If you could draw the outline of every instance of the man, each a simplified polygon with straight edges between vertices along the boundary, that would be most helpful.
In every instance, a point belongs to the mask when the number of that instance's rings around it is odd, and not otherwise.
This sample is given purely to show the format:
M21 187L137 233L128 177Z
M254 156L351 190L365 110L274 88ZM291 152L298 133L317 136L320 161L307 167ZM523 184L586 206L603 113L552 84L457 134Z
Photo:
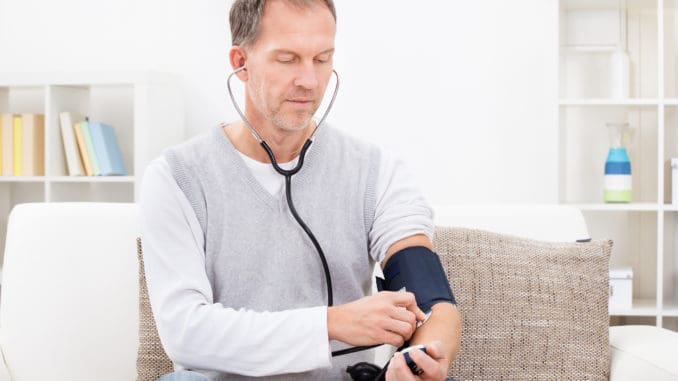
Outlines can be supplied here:
M242 120L220 127L169 150L147 168L140 199L145 260L150 299L163 346L178 368L195 372L178 371L161 379L206 379L225 380L263 377L267 379L320 380L348 379L347 366L372 359L370 350L332 358L331 351L352 346L426 344L426 352L415 350L409 356L424 373L414 375L399 352L390 360L386 380L443 380L459 346L460 318L455 305L444 301L433 305L430 317L419 329L415 324L426 319L412 292L384 292L369 296L374 262L386 265L393 256L408 248L431 248L432 229L431 211L399 162L375 146L355 140L328 125L319 126L300 172L292 177L294 205L322 245L331 275L335 303L328 308L323 268L312 243L293 217L284 193L284 178L273 170L270 158ZM332 0L236 0L230 14L233 43L229 57L239 79L245 84L245 118L269 146L277 162L286 170L296 166L302 146L318 125L312 120L332 76L336 17Z

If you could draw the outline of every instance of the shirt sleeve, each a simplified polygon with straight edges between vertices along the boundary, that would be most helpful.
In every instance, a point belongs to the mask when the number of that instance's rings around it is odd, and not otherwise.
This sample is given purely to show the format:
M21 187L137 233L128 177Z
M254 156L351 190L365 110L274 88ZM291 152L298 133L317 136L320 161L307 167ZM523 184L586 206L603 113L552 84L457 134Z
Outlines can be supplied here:
M146 275L151 305L162 344L173 362L183 368L218 371L251 376L267 376L329 367L331 355L327 330L327 307L323 306L274 312L244 310L235 310L214 301L211 286L205 270L204 237L196 216L187 199L172 176L168 163L163 157L153 161L145 171L140 196L141 227Z
M415 178L406 167L403 161L383 148L381 148L379 171L375 186L376 196L375 217L369 235L370 254L375 261L379 262L383 260L388 249L391 245L401 239L418 234L423 234L432 240L434 231L433 211L425 199L423 194L416 184Z

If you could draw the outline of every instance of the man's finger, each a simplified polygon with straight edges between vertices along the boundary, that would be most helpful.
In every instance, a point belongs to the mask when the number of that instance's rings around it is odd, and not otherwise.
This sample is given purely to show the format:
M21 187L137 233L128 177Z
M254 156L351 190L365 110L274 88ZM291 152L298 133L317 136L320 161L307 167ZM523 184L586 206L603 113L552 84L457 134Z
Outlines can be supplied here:
M406 364L404 357L401 352L396 352L390 361L388 367L386 375L386 380L389 381L393 380L406 381L415 381L416 379L414 375Z
M426 353L432 358L436 360L439 360L445 358L445 355L442 344L440 341L432 341L432 342L425 344L426 348Z
M392 292L394 302L398 305L404 307L408 310L414 313L417 320L422 322L426 316L424 312L417 305L415 296L413 293L405 291L406 292Z
M387 344L391 345L395 347L399 347L403 345L405 341L402 336L392 332L388 331L387 331L384 336L383 344Z
M389 331L398 335L403 338L403 342L410 339L414 331L414 327L409 323L393 319L389 320L384 328Z
M442 373L441 364L433 358L426 353L419 349L415 349L408 352L410 357L423 372L426 375L434 377ZM426 349L428 353L428 346Z
M412 330L416 329L416 317L414 313L408 310L401 307L397 307L392 309L389 313L389 317L393 319L401 321L406 323L412 326Z

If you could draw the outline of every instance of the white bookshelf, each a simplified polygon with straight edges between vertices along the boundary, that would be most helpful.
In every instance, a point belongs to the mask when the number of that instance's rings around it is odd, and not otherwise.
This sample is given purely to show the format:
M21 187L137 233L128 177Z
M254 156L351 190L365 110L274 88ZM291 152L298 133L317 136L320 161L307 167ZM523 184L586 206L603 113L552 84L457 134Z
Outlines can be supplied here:
M612 238L614 243L611 266L631 266L634 272L632 309L609 311L622 323L654 324L678 331L678 205L671 204L671 177L667 162L672 157L678 157L678 0L560 0L559 35L560 52L559 67L559 202L576 206L584 212L592 238ZM605 122L627 122L632 126L631 142L628 147L632 167L633 185L633 201L628 204L604 204L603 199L604 164L609 146ZM631 60L630 97L621 99L611 98L609 59L621 36ZM625 10L620 21L619 3Z
M144 169L151 160L159 155L163 149L185 139L184 107L179 78L168 73L116 71L112 72L43 73L0 73L0 113L36 113L45 114L45 176L18 177L12 176L0 176L0 250L4 250L5 235L8 215L14 205L26 202L98 201L107 202L136 202ZM68 176L58 116L61 111L70 111L113 126L129 176Z

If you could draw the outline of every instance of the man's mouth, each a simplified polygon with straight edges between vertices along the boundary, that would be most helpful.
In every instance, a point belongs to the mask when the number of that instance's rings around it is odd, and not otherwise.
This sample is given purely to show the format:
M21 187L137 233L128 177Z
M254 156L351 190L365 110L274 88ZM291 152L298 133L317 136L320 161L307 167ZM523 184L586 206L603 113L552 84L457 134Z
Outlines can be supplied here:
M302 109L306 109L312 106L314 103L312 99L300 98L295 98L293 99L288 99L287 102L291 104L293 107Z

